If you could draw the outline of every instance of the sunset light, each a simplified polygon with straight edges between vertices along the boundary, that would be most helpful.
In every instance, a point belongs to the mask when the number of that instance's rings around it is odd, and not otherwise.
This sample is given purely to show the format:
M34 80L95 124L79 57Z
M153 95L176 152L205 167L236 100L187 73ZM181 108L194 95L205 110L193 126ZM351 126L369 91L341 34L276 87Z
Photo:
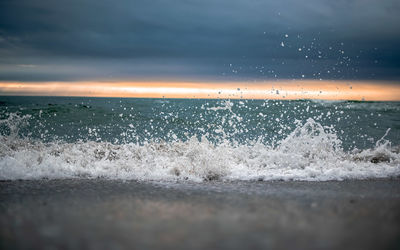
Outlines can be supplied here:
M46 82L42 83L34 82L25 83L11 82L0 82L0 92L6 95L60 96L114 97L162 98L195 98L262 99L285 99L289 100L298 99L352 100L379 101L396 101L400 100L400 85L393 82L385 82L341 81L310 81L281 80L279 81L268 81L252 83L236 82L213 83L191 82L71 82Z

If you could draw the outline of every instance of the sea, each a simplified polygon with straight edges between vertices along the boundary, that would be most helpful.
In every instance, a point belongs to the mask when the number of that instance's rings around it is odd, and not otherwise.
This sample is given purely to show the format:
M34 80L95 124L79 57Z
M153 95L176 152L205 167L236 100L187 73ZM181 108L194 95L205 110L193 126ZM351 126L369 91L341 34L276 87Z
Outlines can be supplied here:
M319 181L361 179L396 178L400 177L400 102L337 101L315 100L173 99L125 98L49 97L0 96L0 180L81 179L96 179L187 182L234 181Z

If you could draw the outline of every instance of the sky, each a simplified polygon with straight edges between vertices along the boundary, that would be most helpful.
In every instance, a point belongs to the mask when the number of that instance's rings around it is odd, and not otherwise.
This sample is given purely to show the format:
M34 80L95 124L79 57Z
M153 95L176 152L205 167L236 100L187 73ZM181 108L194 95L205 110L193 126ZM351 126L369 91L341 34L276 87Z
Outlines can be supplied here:
M256 83L263 88L277 82L286 81L318 85L322 90L333 81L354 83L365 82L369 84L395 86L397 92L400 81L400 0L309 0L305 1L291 0L274 1L268 0L91 0L0 0L0 94L6 92L5 85L13 83L26 84L20 85L55 83L70 87L77 86L82 83L117 84L123 82L128 86L148 82L159 88L174 83L203 83L208 86L219 86L223 83L231 83L232 88Z

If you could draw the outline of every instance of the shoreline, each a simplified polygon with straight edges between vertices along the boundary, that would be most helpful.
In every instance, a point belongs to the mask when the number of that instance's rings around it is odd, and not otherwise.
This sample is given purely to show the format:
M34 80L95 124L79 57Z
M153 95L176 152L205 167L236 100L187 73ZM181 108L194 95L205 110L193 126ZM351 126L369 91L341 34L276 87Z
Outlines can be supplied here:
M247 248L256 249L272 248L277 249L338 249L394 249L400 247L400 180L394 179L330 181L324 182L283 181L250 182L221 182L215 181L203 183L142 182L95 179L8 181L0 181L0 249L42 249L46 248L81 249L239 249Z

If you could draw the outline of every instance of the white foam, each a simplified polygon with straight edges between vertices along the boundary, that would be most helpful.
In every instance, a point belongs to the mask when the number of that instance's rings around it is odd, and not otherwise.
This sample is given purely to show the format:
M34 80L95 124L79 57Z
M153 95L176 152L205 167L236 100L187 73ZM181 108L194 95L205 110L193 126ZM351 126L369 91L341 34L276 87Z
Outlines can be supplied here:
M38 141L8 136L0 136L0 179L5 180L50 178L51 179L76 178L96 178L150 180L181 180L202 181L214 179L229 180L294 180L317 181L353 179L378 178L400 176L400 155L398 149L394 150L388 141L382 139L376 148L357 152L346 152L342 150L340 141L332 128L323 127L310 118L304 124L300 124L287 138L278 143L275 147L257 143L243 145L226 141L215 145L204 137L200 140L192 138L187 141L178 141L167 143L147 143L140 145L131 143L119 145L103 142L87 142L67 143L59 142L45 143Z

